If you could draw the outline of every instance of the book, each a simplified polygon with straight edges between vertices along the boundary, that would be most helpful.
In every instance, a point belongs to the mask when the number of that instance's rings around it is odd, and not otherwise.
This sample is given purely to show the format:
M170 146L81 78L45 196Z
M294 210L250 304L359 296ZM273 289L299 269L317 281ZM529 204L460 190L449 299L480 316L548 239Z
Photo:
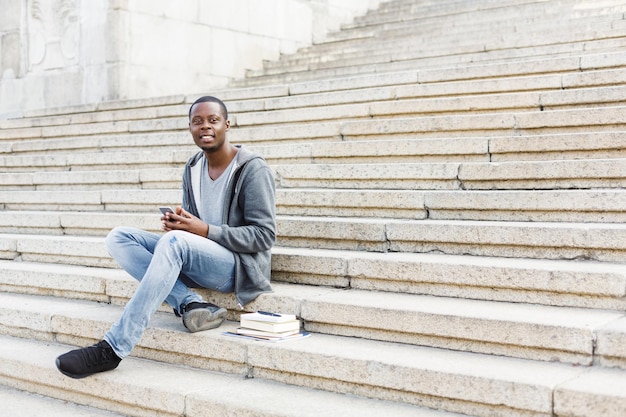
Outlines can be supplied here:
M221 333L226 336L235 337L257 341L274 342L281 342L295 339L304 338L310 336L310 333L304 331L293 334L288 336L278 337L263 337L241 334L234 332L229 331Z
M300 321L297 319L287 321L279 322L268 322L264 321L252 320L248 319L242 315L240 319L240 326L244 328L263 331L267 332L278 333L285 332L293 330L300 330Z
M300 333L299 329L291 330L284 332L277 333L273 332L268 332L240 327L236 329L236 333L245 335L258 337L265 338L280 338Z
M239 317L244 318L247 320L251 320L267 322L272 322L277 323L296 320L298 318L292 314L286 314L274 313L262 311L251 313L244 313Z

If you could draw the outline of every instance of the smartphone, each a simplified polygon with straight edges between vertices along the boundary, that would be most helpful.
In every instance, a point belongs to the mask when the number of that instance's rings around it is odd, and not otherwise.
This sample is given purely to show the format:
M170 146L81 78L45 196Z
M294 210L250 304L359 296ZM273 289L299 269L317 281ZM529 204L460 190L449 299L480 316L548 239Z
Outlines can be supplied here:
M169 212L175 214L175 210L170 207L159 207L159 209L163 215L165 215Z

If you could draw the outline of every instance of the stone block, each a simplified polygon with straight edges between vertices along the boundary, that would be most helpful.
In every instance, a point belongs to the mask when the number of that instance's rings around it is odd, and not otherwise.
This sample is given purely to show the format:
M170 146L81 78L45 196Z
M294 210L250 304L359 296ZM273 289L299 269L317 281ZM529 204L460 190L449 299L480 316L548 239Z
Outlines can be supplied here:
M83 267L74 267L62 265L27 263L23 262L1 262L0 267L3 272L0 278L1 286L13 288L12 292L32 294L51 295L58 297L88 299L98 301L107 301L105 290L108 280L115 275L113 270L87 268Z
M626 133L618 132L603 132L573 133L546 135L537 135L522 137L498 137L489 139L489 149L493 162L535 160L549 160L600 159L623 158L626 153Z
M81 213L74 213L68 212L60 214L61 226L66 234L78 235L104 236L113 228L121 224L120 213L103 213L96 215L86 216ZM152 213L125 213L123 216L123 224L136 227L145 230L156 232L161 230L160 215L156 208Z
M496 93L515 91L548 90L552 89L557 90L561 88L561 75L537 75L535 76L526 76L503 78L484 79L441 82L400 86L396 87L396 94L399 99L406 98L434 97L443 96L473 94Z
M607 297L622 299L626 296L626 275L619 264L583 263L573 263L563 260L518 259L506 258L474 257L438 254L384 253L386 254L365 253L349 258L346 275L351 278L353 287L372 287L376 289L376 284L368 284L368 281L393 281L411 283L428 283L445 285L464 288L467 292L472 287L486 287L504 290L511 290L579 294L588 295L596 298Z
M416 115L421 115L435 113L444 113L467 112L477 113L488 111L493 111L534 109L538 109L540 105L539 93L529 92L531 93L515 93L469 96L465 97L455 97L451 98L443 97L429 99L409 100L400 100L391 102L375 103L371 104L371 112L373 116L395 116L411 114Z
M104 245L103 237L93 237L81 236L77 237L67 236L39 235L22 235L4 235L4 238L10 240L12 236L15 239L19 238L15 245L15 251L19 253L23 261L32 262L54 263L72 265L106 267L104 268L118 267L110 257Z
M386 236L390 243L390 251L421 252L435 251L451 254L467 254L484 256L527 257L542 259L573 259L577 258L616 262L621 259L621 254L626 246L626 230L619 224L602 224L594 223L584 224L524 222L450 221L418 220L411 222L398 221L386 223Z
M605 159L603 160L570 160L556 161L518 162L507 162L487 164L461 164L459 172L459 179L464 189L565 189L576 188L580 189L591 188L621 188L624 183L623 177L625 172L623 159Z
M458 189L457 173L459 164L449 163L445 164L319 164L307 165L278 165L273 168L281 186L289 188L294 187L341 188L394 189Z
M319 143L311 148L313 158L317 163L334 162L340 161L354 163L411 163L421 162L425 163L461 161L488 161L489 155L489 140L485 138L445 138L447 139L388 140L377 140Z
M295 82L289 85L289 92L293 95L299 95L334 91L349 90L355 90L372 87L393 86L404 84L417 83L417 73L414 71L403 71L403 72L380 74L374 74L360 75L336 79L326 79L301 82Z
M35 186L32 173L15 172L17 173L0 173L0 187L5 190L28 189L34 190Z
M588 129L595 126L610 125L619 125L623 123L621 116L624 110L620 107L605 107L587 109L565 110L537 112L520 113L516 115L517 127L522 134L527 131L551 128L583 128Z
M541 93L540 97L540 101L545 111L564 106L576 106L609 105L616 105L623 104L623 99L626 89L623 87L609 86L611 87L600 87L568 90L562 91Z
M626 70L620 68L616 69L594 70L575 73L569 73L561 75L563 88L568 89L595 86L614 85L618 85L626 83Z
M329 120L337 120L360 118L369 116L369 109L367 104L348 104L344 105L313 107L305 109L281 110L253 113L238 114L237 121L238 126L258 126L279 123L309 122Z
M383 251L387 244L384 229L384 222L373 219L362 219L355 221L344 221L340 219L326 218L283 217L279 216L276 221L279 232L277 245L301 247Z
M277 213L285 215L312 216L358 217L399 218L426 218L427 214L424 208L422 192L406 191L384 191L366 190L362 191L344 190L308 190L304 192L300 190L278 189L276 193Z
M626 377L623 371L608 369L598 369L594 368L571 380L558 385L555 389L554 396L554 413L561 417L620 417L626 414Z
M33 175L33 181L38 187L38 189L62 189L66 190L74 188L84 190L110 188L111 184L114 184L128 188L137 188L140 186L139 175L139 171L135 170L115 170L107 171L103 170L101 171L75 171L53 172L35 172Z
M394 99L394 87L378 87L355 90L319 93L321 94L299 95L293 96L286 98L267 99L265 106L267 110L284 109L288 109L317 106L327 106L341 104L366 102L368 103L385 100L390 100Z
M597 331L597 341L596 354L599 358L599 362L602 366L615 367L620 367L626 371L626 318L621 318L604 326Z
M104 204L107 210L114 211L146 211L156 213L159 206L173 206L181 204L181 191L178 189L167 190L167 189L162 190L104 190L100 191L102 200L102 204Z
M231 129L230 134L230 142L237 143L266 144L274 144L278 141L286 141L291 140L301 142L305 140L320 138L324 138L330 140L339 140L341 137L341 126L339 122L325 122L321 122L312 124L302 124L282 126L273 126L247 127Z
M350 139L365 135L369 136L388 137L393 134L422 133L427 133L431 136L438 133L443 133L449 136L454 132L464 132L464 136L473 131L493 131L491 134L507 132L511 133L515 125L515 115L508 113L500 113L495 115L446 116L409 118L397 118L374 120L350 121L345 122L341 131L344 136Z
M546 68L550 68L552 72L578 71L580 67L578 57L562 57L546 59L539 58L535 59L530 59L513 63L509 62L483 63L446 68L426 69L418 71L418 79L420 83L429 83L445 81L493 78L505 75L512 76L546 74Z
M475 191L433 192L425 194L425 205L431 219L478 220L523 221L593 222L621 223L626 219L626 213L623 209L626 205L626 195L619 190L604 191L586 190L572 190L546 191L537 190L533 191Z

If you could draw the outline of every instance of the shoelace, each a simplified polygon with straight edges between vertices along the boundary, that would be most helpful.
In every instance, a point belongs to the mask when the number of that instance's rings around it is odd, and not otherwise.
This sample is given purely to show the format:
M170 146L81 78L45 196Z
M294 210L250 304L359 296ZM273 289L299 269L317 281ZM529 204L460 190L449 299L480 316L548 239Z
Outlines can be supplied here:
M81 351L85 364L90 367L96 366L101 364L107 362L113 361L116 356L111 348L103 341L102 341L97 344L89 347Z

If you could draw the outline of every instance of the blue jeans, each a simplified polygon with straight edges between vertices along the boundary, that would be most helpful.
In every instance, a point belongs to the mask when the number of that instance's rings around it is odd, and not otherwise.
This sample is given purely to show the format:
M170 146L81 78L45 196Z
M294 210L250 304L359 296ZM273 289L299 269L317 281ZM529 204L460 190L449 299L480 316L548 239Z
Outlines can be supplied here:
M106 244L108 251L124 270L140 282L137 289L125 308L119 322L115 323L104 337L120 359L128 356L133 348L139 341L148 325L150 318L164 301L180 314L183 306L192 302L202 302L202 298L182 281L194 286L225 292L232 292L234 288L235 258L232 252L213 241L184 231L171 231L161 235L130 227L117 227L107 235Z

